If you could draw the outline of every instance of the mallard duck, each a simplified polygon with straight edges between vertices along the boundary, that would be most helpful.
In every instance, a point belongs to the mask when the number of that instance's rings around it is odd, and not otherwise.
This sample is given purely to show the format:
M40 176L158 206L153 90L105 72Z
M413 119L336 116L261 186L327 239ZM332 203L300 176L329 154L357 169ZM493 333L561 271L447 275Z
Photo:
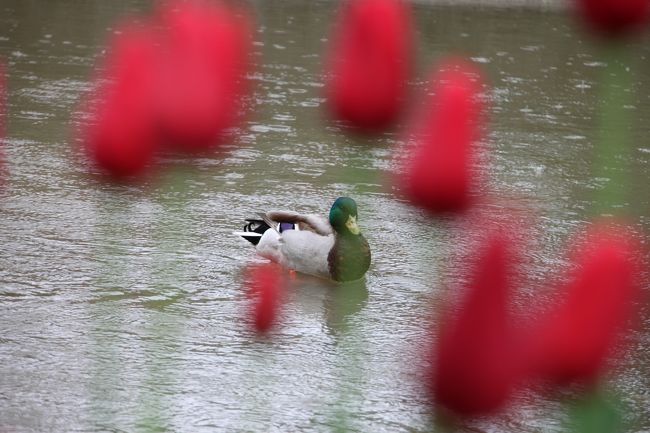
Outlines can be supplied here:
M259 254L287 268L298 272L331 279L339 282L357 280L364 276L370 265L371 255L368 243L361 233L357 221L358 215L356 202L348 197L340 197L333 203L327 220L320 216L311 214L305 215L290 211L273 211L261 214L259 219L247 219L243 232L234 232L254 244Z

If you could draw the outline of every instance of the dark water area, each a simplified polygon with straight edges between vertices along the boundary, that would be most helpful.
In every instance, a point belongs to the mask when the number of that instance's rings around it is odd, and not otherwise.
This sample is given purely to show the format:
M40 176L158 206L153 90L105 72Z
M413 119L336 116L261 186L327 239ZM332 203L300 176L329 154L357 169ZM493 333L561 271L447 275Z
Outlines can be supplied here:
M463 278L461 257L471 255L476 225L470 231L466 220L435 219L395 198L386 180L394 169L401 128L370 138L352 136L325 118L322 69L335 3L323 1L254 1L257 23L252 109L238 136L220 155L197 158L168 157L160 176L141 185L110 185L89 178L75 159L72 132L80 98L90 87L91 71L103 49L104 40L120 18L152 9L147 1L0 0L0 54L8 68L8 131L4 144L9 176L0 198L0 432L87 431L185 431L326 432L344 426L350 432L438 432L420 380L422 346L440 299ZM489 112L481 190L493 197L479 209L494 218L527 226L526 281L517 298L519 308L548 297L551 283L567 268L566 246L572 235L592 218L598 191L608 181L591 170L603 101L603 75L612 70L629 75L631 88L624 88L632 146L623 158L631 168L630 185L621 199L634 226L646 235L650 229L650 166L650 47L647 35L628 43L622 67L609 69L614 56L595 43L563 11L417 4L413 8L418 30L417 73L410 85L415 100L424 93L432 66L448 53L464 55L485 71ZM373 250L373 262L364 282L346 288L297 275L289 288L282 324L263 340L255 336L241 319L247 303L243 285L246 267L262 261L247 244L230 233L241 228L245 217L277 208L325 214L336 196L353 196L359 204L360 225ZM640 329L629 338L632 350L609 380L609 388L621 398L632 431L650 431L650 316L645 308ZM458 431L563 432L565 397L526 392L512 412L459 427Z

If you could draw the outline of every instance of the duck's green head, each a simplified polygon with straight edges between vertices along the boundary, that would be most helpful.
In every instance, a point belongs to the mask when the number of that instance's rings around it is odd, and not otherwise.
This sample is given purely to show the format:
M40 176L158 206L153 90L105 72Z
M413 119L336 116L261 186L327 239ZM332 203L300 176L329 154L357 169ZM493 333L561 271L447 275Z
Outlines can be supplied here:
M357 222L357 205L355 201L348 197L339 197L331 207L329 215L329 222L337 233L344 235L358 235L360 232Z

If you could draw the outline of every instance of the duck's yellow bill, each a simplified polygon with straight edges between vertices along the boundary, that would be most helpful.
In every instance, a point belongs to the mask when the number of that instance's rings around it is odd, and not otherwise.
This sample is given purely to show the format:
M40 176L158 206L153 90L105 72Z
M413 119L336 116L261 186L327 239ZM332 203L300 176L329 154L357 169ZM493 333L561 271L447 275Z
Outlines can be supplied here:
M348 219L345 224L347 228L352 234L357 235L361 232L358 226L356 221L356 217L352 216L349 216Z

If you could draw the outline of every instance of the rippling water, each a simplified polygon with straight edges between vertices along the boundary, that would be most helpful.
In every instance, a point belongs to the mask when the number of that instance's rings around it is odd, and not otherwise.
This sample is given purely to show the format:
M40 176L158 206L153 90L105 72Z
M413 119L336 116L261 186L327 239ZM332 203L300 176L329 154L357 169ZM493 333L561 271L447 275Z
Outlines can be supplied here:
M459 258L471 251L471 235L462 221L434 220L396 200L386 183L399 130L369 140L347 136L335 124L324 122L321 69L334 3L318 1L258 1L254 111L242 128L240 139L219 156L195 160L170 158L161 178L140 186L101 185L85 176L70 145L71 119L107 32L123 14L150 9L148 1L55 1L3 0L0 4L0 55L7 60L10 77L8 136L5 145L11 178L0 197L0 431L332 431L336 425L363 432L432 431L431 412L418 382L421 342L444 289L461 278ZM561 12L417 5L415 9L419 29L418 76L411 84L414 95L422 94L430 66L446 52L463 52L486 71L491 88L486 96L490 103L486 191L503 198L484 205L482 210L498 218L513 213L531 228L526 269L530 277L520 296L520 304L545 293L547 282L565 268L564 241L588 218L600 182L589 170L601 92L598 81L608 63L604 55ZM283 208L325 213L336 196L351 195L359 202L361 226L373 249L373 264L363 284L340 288L298 275L290 288L282 325L267 339L256 338L241 320L246 301L242 287L244 268L259 260L245 242L231 236L245 217L266 209ZM635 89L626 108L633 120L634 147L628 158L634 169L629 205L634 222L647 232L650 110L650 52L646 38L631 47L630 63ZM636 432L650 430L650 338L646 313L643 330L632 337L634 350L612 382L623 397ZM465 426L468 431L560 431L565 415L559 401L532 394L523 396L517 412Z

